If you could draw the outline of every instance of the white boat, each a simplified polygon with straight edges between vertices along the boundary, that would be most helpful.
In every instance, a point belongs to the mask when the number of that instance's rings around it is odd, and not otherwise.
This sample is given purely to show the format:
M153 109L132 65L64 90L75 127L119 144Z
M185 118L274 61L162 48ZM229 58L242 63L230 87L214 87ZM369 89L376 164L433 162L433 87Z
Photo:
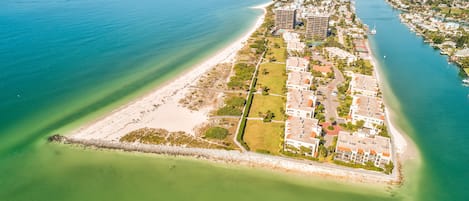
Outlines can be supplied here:
M469 78L466 78L462 80L463 84L469 85Z
M375 35L377 33L376 28L376 26L374 26L372 30L370 32L371 35Z

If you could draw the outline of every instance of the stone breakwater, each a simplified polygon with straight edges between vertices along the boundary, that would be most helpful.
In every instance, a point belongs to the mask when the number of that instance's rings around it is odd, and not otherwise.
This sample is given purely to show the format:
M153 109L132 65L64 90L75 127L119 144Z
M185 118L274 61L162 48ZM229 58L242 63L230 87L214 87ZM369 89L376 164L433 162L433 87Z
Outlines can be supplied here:
M70 144L81 145L87 147L108 149L135 152L150 153L174 156L180 156L193 157L210 161L267 169L284 172L295 173L303 175L307 175L320 176L352 182L365 183L391 184L393 185L401 183L399 176L396 174L387 175L383 173L334 165L332 164L325 164L312 161L294 159L277 156L231 150L206 149L200 148L189 148L173 146L155 145L136 143L125 143L112 141L80 139L64 137L65 136L55 136L49 137L49 141Z

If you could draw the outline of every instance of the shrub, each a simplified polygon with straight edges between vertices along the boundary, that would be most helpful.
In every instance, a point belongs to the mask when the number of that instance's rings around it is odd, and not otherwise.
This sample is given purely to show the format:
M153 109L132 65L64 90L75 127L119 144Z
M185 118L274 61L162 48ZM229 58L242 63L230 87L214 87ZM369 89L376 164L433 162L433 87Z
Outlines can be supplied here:
M227 129L220 127L210 127L205 133L205 137L210 138L217 139L221 139L219 140L225 139L229 132Z
M220 116L238 116L242 115L242 110L236 107L235 107L228 105L219 109L216 113Z
M244 98L240 97L233 97L231 98L227 100L226 99L226 104L230 106L237 107L243 107L245 105L246 101Z

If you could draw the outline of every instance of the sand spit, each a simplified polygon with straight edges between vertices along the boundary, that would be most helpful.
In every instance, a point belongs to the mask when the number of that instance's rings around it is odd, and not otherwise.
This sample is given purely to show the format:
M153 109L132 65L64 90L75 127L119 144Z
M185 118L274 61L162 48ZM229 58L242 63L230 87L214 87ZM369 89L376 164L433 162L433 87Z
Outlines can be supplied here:
M304 175L320 176L335 179L343 180L348 182L381 184L386 185L390 184L392 185L400 183L400 179L393 175L387 175L383 173L339 166L329 164L325 164L307 160L299 160L276 156L260 154L251 152L243 152L232 150L209 149L197 148L187 148L174 146L156 145L137 143L126 143L101 140L95 140L71 138L55 136L50 140L61 142L67 144L73 144L93 148L99 148L135 152L159 154L173 156L180 156L193 157L210 161L231 164L260 168L269 169L277 171L292 173L298 173Z

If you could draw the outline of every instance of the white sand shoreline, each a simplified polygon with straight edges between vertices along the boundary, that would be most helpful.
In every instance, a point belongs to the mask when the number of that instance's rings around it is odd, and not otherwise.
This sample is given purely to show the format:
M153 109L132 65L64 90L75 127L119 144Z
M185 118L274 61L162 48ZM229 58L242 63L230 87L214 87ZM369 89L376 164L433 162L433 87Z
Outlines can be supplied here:
M144 127L157 128L162 128L171 131L183 131L194 135L194 129L208 120L208 114L211 108L206 108L199 111L192 111L179 105L179 101L188 92L189 88L193 84L208 71L220 63L233 63L237 53L248 39L262 24L264 20L266 12L265 8L274 2L269 3L253 7L253 9L264 9L264 14L258 17L254 26L242 36L225 48L217 52L213 56L173 79L166 82L147 94L113 111L109 114L88 124L70 132L67 136L78 139L97 139L102 140L117 141L123 136L130 132Z

